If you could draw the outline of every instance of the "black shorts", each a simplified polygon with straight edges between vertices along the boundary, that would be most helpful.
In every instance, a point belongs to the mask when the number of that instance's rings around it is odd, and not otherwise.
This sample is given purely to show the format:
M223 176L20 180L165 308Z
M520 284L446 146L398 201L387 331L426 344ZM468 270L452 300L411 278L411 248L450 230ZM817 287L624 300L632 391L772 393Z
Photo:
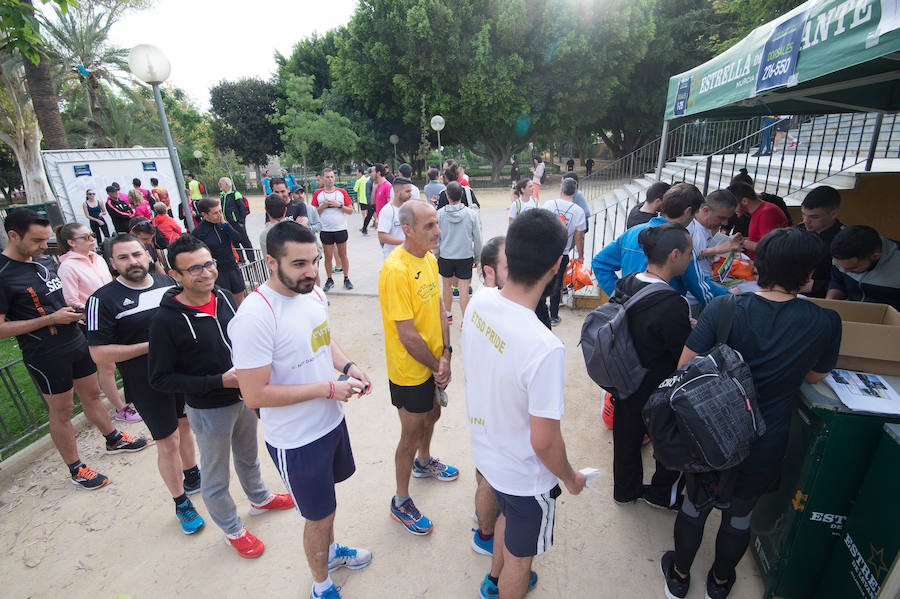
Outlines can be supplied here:
M320 231L320 238L323 245L343 244L348 241L348 232L346 229L339 231Z
M169 437L177 430L179 418L186 418L185 409L185 399L183 394L173 394L160 392L151 388L146 376L142 377L122 373L123 379L125 400L133 404L146 425L153 439L157 441Z
M546 493L533 496L517 496L505 494L494 489L500 511L506 518L504 544L511 554L517 557L533 557L546 551L552 546L555 517L555 499L561 495L561 488L557 485Z
M786 132L789 130L791 121L790 119L786 119L782 121L780 121L776 124L774 128L776 132Z
M86 377L94 374L98 371L91 357L86 339L82 338L81 343L72 350L67 352L44 356L37 355L23 356L23 360L36 385L44 395L53 395L63 393L72 389L74 380Z
M355 471L355 465L350 444L346 423L343 419L337 427L322 437L301 447L289 449L280 449L266 444L269 453L300 513L305 519L314 521L321 520L336 510L335 484L348 479Z
M402 408L411 413L426 413L432 410L435 405L435 399L436 387L433 375L424 382L418 385L412 386L405 386L397 385L389 380L389 386L392 404L399 409Z
M215 284L220 287L229 291L233 294L240 293L244 293L246 290L244 279L238 269L229 268L225 270L220 270Z
M448 278L455 277L462 280L470 280L472 277L474 262L474 258L455 259L437 258L439 273L441 277Z

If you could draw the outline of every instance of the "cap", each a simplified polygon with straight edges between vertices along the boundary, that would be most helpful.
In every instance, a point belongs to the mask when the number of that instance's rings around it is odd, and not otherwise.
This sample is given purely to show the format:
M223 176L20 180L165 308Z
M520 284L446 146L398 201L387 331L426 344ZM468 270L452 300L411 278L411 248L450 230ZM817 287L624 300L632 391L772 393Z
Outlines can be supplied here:
M303 191L303 189L300 185L296 184L290 187L290 193L296 193L302 191Z

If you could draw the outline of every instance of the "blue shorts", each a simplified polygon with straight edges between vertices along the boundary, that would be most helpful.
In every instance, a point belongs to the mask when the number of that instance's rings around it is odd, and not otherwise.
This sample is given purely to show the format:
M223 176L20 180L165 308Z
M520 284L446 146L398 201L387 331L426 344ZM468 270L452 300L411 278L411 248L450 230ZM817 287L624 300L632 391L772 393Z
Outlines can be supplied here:
M530 557L538 555L546 551L552 546L556 499L561 493L561 488L557 485L546 493L533 496L513 496L494 490L500 511L506 518L504 544L511 554L517 557Z
M322 437L301 447L289 449L279 449L267 444L267 448L281 476L299 511L305 519L315 521L324 519L336 510L335 484L349 478L355 471L355 465L350 444L346 423L343 419L337 427Z

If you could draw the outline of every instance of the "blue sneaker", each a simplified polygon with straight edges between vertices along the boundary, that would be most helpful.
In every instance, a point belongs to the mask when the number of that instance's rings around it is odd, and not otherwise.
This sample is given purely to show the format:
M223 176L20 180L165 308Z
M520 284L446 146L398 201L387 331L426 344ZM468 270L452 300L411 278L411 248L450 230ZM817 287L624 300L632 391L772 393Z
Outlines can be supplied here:
M416 457L414 460L412 475L417 478L424 478L431 477L443 482L448 482L456 480L459 474L459 469L441 463L437 458L432 457L427 465L421 466Z
M184 534L193 534L203 527L205 523L203 519L196 510L189 499L176 506L176 514L181 524Z
M499 591L498 586L491 581L488 573L485 577L481 584L480 591L480 596L485 599L499 598ZM528 589L526 592L530 591L535 588L537 582L538 576L535 571L531 571L529 578Z
M394 506L393 498L390 503L390 509L391 515L395 520L399 522L412 534L421 536L429 534L433 529L433 525L429 519L420 513L410 498L398 507Z
M452 297L457 298L459 297L459 290L457 286L451 286L452 293Z
M340 593L341 587L333 584L320 594L316 594L315 592L311 590L310 599L341 599L341 595Z
M185 494L190 495L197 493L201 490L201 476L199 470L196 479L192 480L184 479L183 487Z
M493 545L494 539L483 540L479 534L478 529L472 529L474 534L471 545L473 550L477 553L484 555L493 555Z
M368 565L371 561L373 556L371 552L365 549L353 549L337 544L336 553L334 558L328 561L328 569L329 573L334 571L342 567L346 567L349 569L360 569Z

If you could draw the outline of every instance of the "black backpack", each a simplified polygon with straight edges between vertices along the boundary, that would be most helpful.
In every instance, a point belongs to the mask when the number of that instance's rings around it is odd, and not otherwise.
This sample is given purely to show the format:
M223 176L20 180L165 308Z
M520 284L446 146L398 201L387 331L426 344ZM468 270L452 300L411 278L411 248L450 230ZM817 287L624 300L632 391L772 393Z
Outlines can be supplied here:
M653 444L655 458L668 468L684 472L695 473L728 471L738 466L749 456L751 445L765 433L766 427L758 407L755 387L750 370L739 354L725 343L730 332L735 308L735 296L729 296L722 308L717 334L717 343L706 355L698 356L661 383L644 406L642 416Z

